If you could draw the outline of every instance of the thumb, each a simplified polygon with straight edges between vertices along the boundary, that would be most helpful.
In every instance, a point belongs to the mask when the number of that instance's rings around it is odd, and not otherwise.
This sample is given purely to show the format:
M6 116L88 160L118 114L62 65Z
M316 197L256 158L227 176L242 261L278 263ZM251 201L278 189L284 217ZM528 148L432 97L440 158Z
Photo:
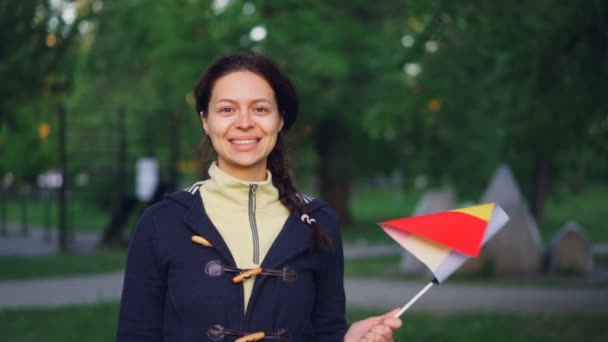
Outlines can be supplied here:
M400 308L396 308L392 310L381 315L376 316L372 316L366 319L365 321L369 322L369 324L381 324L385 319L390 318L395 318L395 315L399 312Z
M402 326L402 322L400 318L395 316L400 312L401 308L396 308L381 316L380 315L382 324L387 326L394 330L398 329Z
M395 318L397 314L398 314L401 309L402 308L396 308L378 317L385 318Z

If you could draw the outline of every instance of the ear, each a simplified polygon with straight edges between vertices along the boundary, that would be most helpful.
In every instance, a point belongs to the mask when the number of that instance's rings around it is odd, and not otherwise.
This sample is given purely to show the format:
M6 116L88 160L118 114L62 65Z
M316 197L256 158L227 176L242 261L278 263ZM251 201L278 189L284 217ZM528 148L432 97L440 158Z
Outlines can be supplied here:
M199 118L203 126L205 133L207 133L209 129L208 128L208 122L207 117L204 116L204 112L202 110L199 114Z
M282 117L280 117L280 120L279 127L278 131L281 131L284 125L284 121Z

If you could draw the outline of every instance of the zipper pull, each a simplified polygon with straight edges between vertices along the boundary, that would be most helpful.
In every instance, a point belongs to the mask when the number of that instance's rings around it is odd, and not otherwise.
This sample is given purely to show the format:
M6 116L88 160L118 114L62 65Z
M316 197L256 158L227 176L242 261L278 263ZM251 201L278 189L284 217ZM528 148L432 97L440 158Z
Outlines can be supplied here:
M252 205L252 212L255 213L256 207L256 194L258 185L256 184L252 184L251 187Z

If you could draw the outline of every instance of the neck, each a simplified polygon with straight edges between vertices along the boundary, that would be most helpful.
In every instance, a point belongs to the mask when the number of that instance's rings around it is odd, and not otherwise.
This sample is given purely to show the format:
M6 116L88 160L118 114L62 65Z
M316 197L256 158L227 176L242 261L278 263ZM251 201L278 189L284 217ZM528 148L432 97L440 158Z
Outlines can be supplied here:
M249 182L264 182L267 178L267 170L266 163L261 164L252 166L247 168L240 168L232 167L229 165L218 160L217 164L218 168L228 175L242 181Z

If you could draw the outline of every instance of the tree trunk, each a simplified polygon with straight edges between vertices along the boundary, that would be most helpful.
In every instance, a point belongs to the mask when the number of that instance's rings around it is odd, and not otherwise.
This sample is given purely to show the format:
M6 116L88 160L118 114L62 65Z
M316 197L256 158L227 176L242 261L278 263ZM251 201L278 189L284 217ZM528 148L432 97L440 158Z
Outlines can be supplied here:
M330 119L320 122L316 131L316 146L319 159L319 166L318 170L319 182L319 191L321 198L329 203L336 212L340 219L343 226L352 225L352 217L349 206L351 179L351 175L348 160L348 133L340 124Z
M550 188L551 166L551 161L549 156L544 153L536 157L534 168L531 199L531 211L537 223L540 224L544 218L544 209L549 193Z

